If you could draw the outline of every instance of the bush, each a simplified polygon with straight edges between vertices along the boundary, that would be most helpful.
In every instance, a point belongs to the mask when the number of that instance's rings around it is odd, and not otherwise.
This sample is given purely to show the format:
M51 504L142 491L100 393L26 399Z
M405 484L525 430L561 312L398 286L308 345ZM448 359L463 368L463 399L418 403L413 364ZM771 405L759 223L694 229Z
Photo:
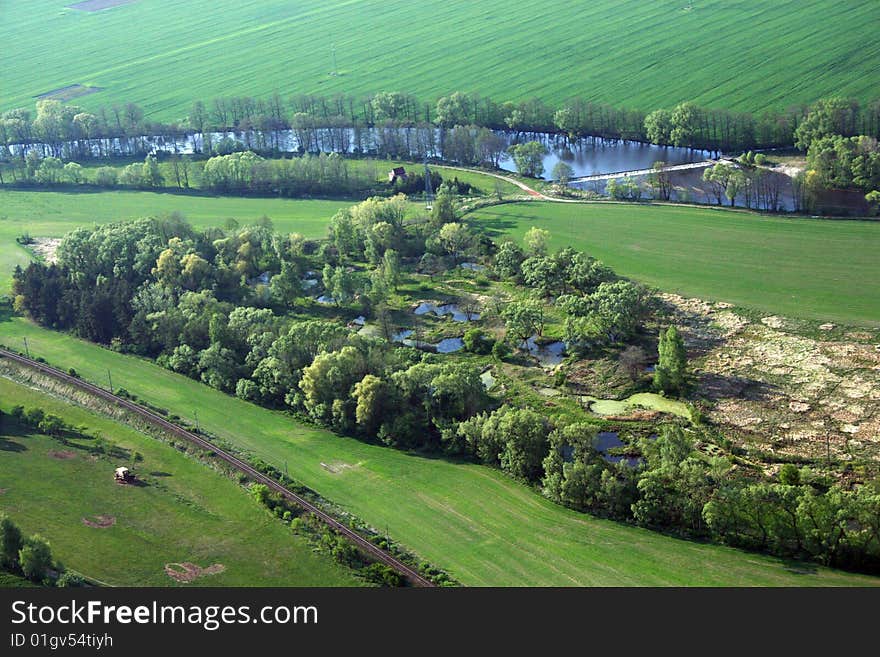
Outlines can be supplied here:
M471 328L465 332L463 339L465 350L471 353L480 354L487 354L491 353L495 343L493 339L489 336L481 328Z
M400 587L404 586L404 581L402 576L397 572L384 564L378 563L373 563L362 571L365 577L370 581L386 587Z
M79 575L69 572L63 572L56 582L56 587L63 588L82 587L86 585L86 581Z
M509 349L505 343L501 341L496 341L492 348L492 355L495 360L502 361L510 354Z

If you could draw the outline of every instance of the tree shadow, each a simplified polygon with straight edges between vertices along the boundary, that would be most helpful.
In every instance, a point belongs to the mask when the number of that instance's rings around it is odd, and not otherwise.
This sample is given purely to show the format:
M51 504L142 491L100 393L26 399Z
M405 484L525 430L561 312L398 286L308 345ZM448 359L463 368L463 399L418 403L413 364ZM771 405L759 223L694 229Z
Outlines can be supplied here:
M172 474L167 472L161 471L153 471L149 472L150 477L151 476L158 477L169 477L173 476Z
M781 562L785 570L796 575L816 575L818 572L818 566L811 563L792 559L782 558Z
M0 438L0 451L13 452L20 453L28 450L28 447L21 443L4 438Z
M748 401L767 401L779 392L778 386L746 377L729 376L710 372L703 372L700 376L697 388L701 397L713 401L733 398Z

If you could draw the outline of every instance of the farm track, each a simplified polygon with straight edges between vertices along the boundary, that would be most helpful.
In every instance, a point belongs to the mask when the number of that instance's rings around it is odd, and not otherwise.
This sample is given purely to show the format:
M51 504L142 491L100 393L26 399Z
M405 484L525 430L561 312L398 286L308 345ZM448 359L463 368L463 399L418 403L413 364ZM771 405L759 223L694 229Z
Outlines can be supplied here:
M328 526L343 535L361 550L377 560L395 570L415 586L434 588L435 584L393 556L373 544L307 500L263 474L242 460L216 446L209 441L194 434L170 422L157 413L116 395L95 385L72 376L56 369L2 348L0 348L0 357L4 357L83 390L132 412L158 427L201 448L209 451L253 480L266 486L308 512L313 514Z

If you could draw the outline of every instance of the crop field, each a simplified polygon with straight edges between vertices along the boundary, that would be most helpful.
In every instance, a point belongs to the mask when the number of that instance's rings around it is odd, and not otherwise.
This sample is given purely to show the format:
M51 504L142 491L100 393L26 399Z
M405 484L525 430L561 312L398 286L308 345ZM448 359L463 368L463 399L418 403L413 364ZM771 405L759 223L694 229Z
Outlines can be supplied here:
M403 91L428 101L457 90L479 93L499 101L539 98L553 104L576 95L618 106L648 110L690 99L706 106L756 112L783 108L835 93L869 99L877 94L880 41L864 37L880 28L880 5L874 0L781 0L770 3L757 0L675 0L548 3L456 0L427 7L402 0L207 1L182 3L175 0L85 3L81 9L70 8L71 0L33 0L0 4L0 40L10 45L2 75L0 110L33 105L36 96L88 90L73 101L89 108L135 101L154 119L182 119L194 100L219 96L312 93L327 94Z
M171 586L177 581L166 573L165 565L190 563L207 570L194 580L194 585L257 586L352 586L359 582L329 557L314 553L306 541L272 517L238 485L165 444L108 419L0 377L0 408L7 413L17 404L62 416L69 425L81 426L127 450L138 450L145 459L134 466L147 486L120 486L113 481L113 468L121 464L107 458L97 458L84 449L60 445L58 441L19 426L7 417L0 430L0 508L11 516L26 534L39 533L50 541L54 556L70 568L111 585L146 586ZM72 443L87 446L90 441L73 439Z
M743 212L685 207L620 204L584 204L519 203L483 208L468 217L496 238L506 234L518 239L533 225L551 231L551 247L573 246L603 260L617 272L669 292L738 304L759 310L800 318L880 327L880 261L876 256L880 243L880 222L771 217Z
M579 514L556 505L499 472L486 467L406 454L389 448L370 445L298 423L287 416L236 399L140 359L129 357L8 316L0 318L0 342L18 347L26 336L32 353L64 367L74 367L87 380L104 381L109 367L115 384L152 403L187 416L197 407L200 425L234 445L282 468L286 466L294 477L391 536L468 585L880 585L880 579L837 572L812 566L801 566L717 546L689 542Z

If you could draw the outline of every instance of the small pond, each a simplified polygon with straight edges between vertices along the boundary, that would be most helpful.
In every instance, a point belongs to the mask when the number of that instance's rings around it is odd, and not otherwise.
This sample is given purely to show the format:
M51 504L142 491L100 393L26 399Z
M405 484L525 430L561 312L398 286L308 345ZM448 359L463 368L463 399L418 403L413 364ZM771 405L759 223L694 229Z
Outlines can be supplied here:
M486 266L477 263L469 262L464 262L459 265L460 268L468 270L478 272L486 270Z
M480 314L473 312L470 313L460 310L458 304L449 304L437 305L427 302L422 302L413 310L414 314L419 316L432 313L439 317L448 315L452 315L452 319L457 322L461 322L476 321L480 319Z
M318 303L325 304L334 304L335 300L331 297L326 295L322 295L318 297L317 296L316 300Z
M623 447L626 445L620 440L618 432L604 432L599 432L593 441L593 447L602 454L604 461L611 463L618 463L622 462L629 467L636 468L642 463L642 458L628 455L609 455L607 452L612 449Z
M458 337L456 338L447 338L434 345L438 353L445 354L456 352L464 348L464 344L462 338Z
M538 360L540 364L547 366L554 366L560 364L564 360L565 344L559 341L543 344L539 344L537 341L538 336L532 336L525 343L526 349L530 354Z

